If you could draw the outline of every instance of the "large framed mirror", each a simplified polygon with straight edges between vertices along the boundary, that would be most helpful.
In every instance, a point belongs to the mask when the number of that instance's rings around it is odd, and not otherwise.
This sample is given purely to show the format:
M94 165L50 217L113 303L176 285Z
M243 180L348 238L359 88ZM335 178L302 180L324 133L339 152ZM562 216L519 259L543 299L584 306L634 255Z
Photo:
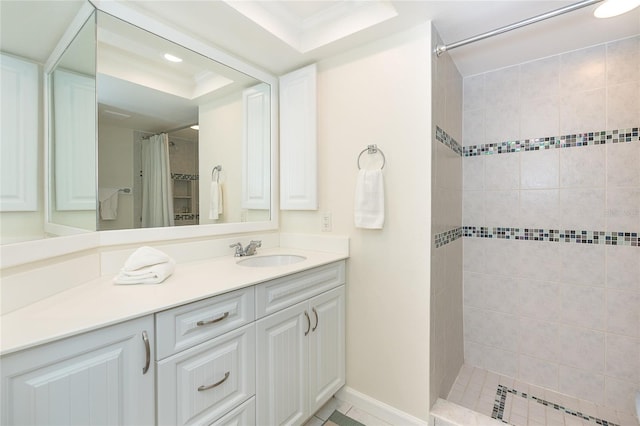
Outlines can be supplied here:
M115 230L221 224L272 223L272 121L271 108L272 84L233 68L108 13L98 10L96 16L95 90L97 105L97 180L94 193L95 230ZM50 153L54 155L51 178L56 183L51 188L50 218L52 223L70 226L68 217L85 218L81 203L61 203L65 198L89 200L92 184L85 171L91 167L90 161L73 161L73 156L56 154L70 152L87 159L92 155L89 149L77 149L89 139L91 124L87 105L73 105L71 114L68 98L78 100L77 94L53 103ZM51 73L54 101L62 98L54 92L66 93L68 88L60 89L58 81L68 80L68 70L78 68L67 57L76 50L74 45L85 43L86 24ZM72 130L60 135L58 118L77 123ZM84 187L80 197L65 197L64 189L79 186L80 181ZM87 229L86 222L78 221L78 228ZM83 208L88 212L92 204L88 200ZM83 143L74 142L73 136L79 137ZM78 119L68 120L74 113Z
M45 170L40 174L45 182L44 237L98 231L96 242L105 245L277 229L277 195L274 191L277 162L277 78L219 50L135 11L123 3L95 1L84 5L97 8L95 15L87 16L72 36L65 35L44 66L45 93L46 151ZM146 164L158 165L149 159L165 152L167 168L157 170ZM144 199L159 187L161 196L154 199ZM167 52L183 62L168 62L164 56ZM157 218L160 209L166 209L165 218ZM92 91L94 108L88 108ZM146 147L153 141L160 149ZM85 49L93 45L93 54Z

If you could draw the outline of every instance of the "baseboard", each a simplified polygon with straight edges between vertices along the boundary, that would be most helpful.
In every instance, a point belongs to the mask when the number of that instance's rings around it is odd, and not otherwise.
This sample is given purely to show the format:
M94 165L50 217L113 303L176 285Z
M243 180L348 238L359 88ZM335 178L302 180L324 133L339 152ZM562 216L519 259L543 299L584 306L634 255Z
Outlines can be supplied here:
M343 386L335 396L341 400L351 404L384 421L392 425L414 426L429 426L428 422L415 417L355 390L347 386Z

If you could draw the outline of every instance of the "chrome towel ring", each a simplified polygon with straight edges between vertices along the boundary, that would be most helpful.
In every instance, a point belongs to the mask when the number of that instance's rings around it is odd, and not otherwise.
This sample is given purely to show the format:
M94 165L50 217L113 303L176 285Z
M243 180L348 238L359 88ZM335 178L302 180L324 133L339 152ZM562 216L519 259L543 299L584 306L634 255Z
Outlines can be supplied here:
M220 178L220 173L222 170L222 166L220 165L216 165L212 170L211 176L212 182L214 179L214 175L216 171L218 172L216 176L216 182L220 183L219 182Z
M361 169L360 162L361 157L366 151L369 155L374 154L378 153L382 156L383 162L381 169L383 169L386 163L386 158L382 150L377 147L377 145L373 144L372 145L368 145L365 149L360 152L357 159L357 166L359 170Z

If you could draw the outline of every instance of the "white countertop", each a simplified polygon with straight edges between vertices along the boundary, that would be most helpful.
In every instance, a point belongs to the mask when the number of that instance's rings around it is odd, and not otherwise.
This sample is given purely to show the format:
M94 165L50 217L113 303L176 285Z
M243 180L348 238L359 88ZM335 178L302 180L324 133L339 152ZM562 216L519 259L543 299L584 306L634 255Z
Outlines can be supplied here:
M238 258L227 256L189 263L177 264L173 275L160 284L130 285L114 285L113 275L104 276L1 316L1 344L0 351L2 355L96 329L245 287L347 258L345 254L296 249L275 248L262 250L257 256L276 254L292 254L307 257L303 261L290 265L271 267L250 267L237 265Z

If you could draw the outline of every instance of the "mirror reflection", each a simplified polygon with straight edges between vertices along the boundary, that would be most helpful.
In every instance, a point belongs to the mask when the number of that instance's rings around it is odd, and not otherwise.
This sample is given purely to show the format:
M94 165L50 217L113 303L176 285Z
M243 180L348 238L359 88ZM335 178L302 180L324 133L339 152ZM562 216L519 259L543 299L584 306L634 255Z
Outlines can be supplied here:
M256 221L270 220L270 86L246 75L104 13L98 11L97 48L98 151L98 230Z

